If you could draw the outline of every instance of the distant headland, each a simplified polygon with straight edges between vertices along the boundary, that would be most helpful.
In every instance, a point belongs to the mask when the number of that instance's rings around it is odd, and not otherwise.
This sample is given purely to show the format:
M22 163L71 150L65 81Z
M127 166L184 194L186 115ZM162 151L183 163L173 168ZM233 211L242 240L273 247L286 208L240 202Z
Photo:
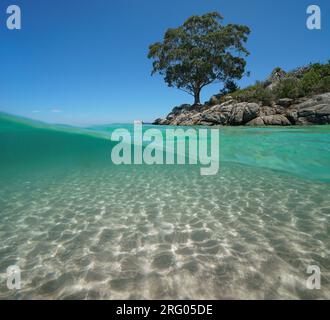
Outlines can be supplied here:
M196 125L213 126L217 125L228 126L257 126L278 125L282 126L301 125L319 125L330 124L330 61L325 64L312 64L308 66L298 68L290 72L286 72L280 68L276 68L266 81L258 82L254 85L243 89L238 89L235 85L211 97L211 99L203 104L199 104L191 105L187 104L175 107L169 115L165 118L155 120L154 125L176 125L187 126Z
M152 60L152 74L160 74L169 87L175 87L193 96L194 100L193 106L186 104L174 108L170 114L164 119L157 119L153 124L160 125L248 125L253 126L276 125L287 125L330 124L330 61L325 64L316 63L288 72L276 67L267 80L241 90L235 82L250 74L246 70L246 57L250 54L246 47L247 42L251 31L249 27L241 24L224 24L222 15L217 12L211 12L203 15L189 17L180 27L168 29L165 33L162 41L150 45L148 58ZM221 83L223 89L204 104L200 104L201 89L213 83Z

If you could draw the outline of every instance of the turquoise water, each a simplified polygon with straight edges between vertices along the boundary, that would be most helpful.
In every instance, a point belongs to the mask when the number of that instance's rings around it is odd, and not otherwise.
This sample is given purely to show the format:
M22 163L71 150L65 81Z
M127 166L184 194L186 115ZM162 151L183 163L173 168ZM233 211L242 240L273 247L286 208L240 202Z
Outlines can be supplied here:
M220 128L220 172L214 176L201 176L198 166L146 166L114 166L110 159L112 144L109 138L110 132L123 125L118 125L81 129L39 123L0 114L0 299L246 299L319 299L330 298L330 196L330 127L264 128ZM5 273L9 265L18 265L22 271L21 291L11 291L6 288ZM322 290L312 291L306 288L308 265L319 265L322 275ZM132 126L124 125L126 129L132 130Z

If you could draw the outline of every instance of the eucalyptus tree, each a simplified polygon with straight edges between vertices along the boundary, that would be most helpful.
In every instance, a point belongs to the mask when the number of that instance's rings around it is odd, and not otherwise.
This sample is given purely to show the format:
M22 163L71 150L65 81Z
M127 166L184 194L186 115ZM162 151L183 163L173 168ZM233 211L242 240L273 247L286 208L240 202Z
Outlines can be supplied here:
M187 19L180 27L166 30L163 41L150 44L148 58L153 59L153 75L157 73L163 76L165 81L169 87L175 87L188 93L194 97L194 104L200 104L200 98L201 90L206 86L217 81L225 83L231 80L242 78L245 71L246 62L244 58L249 54L244 45L247 41L250 30L247 26L233 24L223 25L223 18L217 11L199 16L193 16Z

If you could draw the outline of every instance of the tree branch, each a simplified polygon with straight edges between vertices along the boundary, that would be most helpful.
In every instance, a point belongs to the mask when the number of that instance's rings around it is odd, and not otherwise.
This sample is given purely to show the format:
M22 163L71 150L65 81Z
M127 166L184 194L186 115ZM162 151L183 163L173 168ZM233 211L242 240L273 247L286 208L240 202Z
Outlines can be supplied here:
M189 94L189 95L193 96L195 95L191 92L187 90L181 88L177 88L180 90L184 92Z

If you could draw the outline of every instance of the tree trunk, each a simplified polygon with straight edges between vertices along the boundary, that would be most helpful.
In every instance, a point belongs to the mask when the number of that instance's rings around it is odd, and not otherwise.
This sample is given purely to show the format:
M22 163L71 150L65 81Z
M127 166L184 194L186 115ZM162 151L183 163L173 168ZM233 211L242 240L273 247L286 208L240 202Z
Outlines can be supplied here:
M196 105L200 104L200 93L201 89L197 89L194 94L194 105Z

